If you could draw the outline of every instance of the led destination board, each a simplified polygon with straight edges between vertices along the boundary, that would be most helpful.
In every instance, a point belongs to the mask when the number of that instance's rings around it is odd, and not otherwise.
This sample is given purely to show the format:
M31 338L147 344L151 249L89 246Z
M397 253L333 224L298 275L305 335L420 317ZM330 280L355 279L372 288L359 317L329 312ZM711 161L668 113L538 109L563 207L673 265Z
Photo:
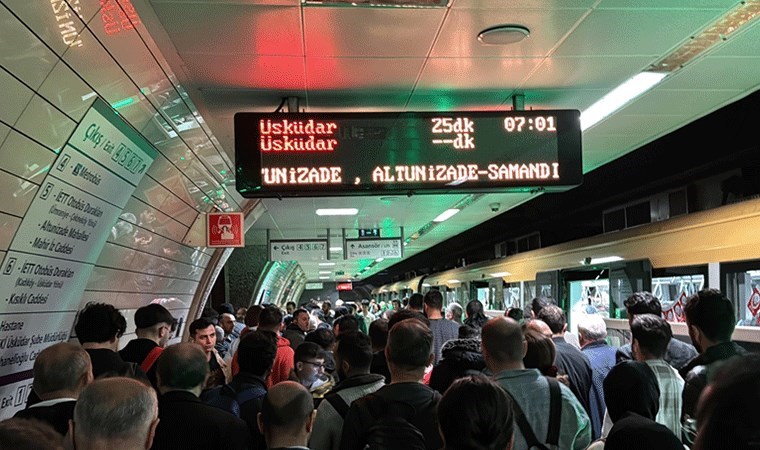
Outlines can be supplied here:
M388 193L420 193L514 191L538 187L556 191L566 190L582 182L580 114L575 110L547 111L360 113L314 113L284 114L236 113L235 118L236 182L238 191L246 197L299 196Z

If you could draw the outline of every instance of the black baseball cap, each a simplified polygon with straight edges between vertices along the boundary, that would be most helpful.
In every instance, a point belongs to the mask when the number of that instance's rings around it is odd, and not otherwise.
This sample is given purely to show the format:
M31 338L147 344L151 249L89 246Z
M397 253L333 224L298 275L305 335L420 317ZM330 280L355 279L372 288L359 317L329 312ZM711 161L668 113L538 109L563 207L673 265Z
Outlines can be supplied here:
M170 324L173 332L176 329L177 321L166 308L158 304L153 303L136 310L134 318L136 328L147 328L159 323L163 323Z

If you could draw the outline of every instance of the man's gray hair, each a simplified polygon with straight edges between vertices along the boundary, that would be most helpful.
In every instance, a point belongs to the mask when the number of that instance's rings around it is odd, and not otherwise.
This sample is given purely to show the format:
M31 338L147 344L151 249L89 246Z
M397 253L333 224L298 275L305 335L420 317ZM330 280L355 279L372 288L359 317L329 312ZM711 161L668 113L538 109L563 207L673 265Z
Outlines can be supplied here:
M131 378L119 377L113 377L96 380L85 388L80 395L74 410L75 437L78 442L99 442L132 441L146 440L152 423L158 416L158 404L156 395L153 389Z
M91 369L91 361L89 355L81 346L66 342L61 342L50 346L41 351L35 360L33 368L34 376L33 387L36 394L44 397L46 394L64 390L71 391L78 388Z
M598 314L589 314L581 316L577 327L578 327L579 332L583 333L586 340L591 341L597 341L606 338L607 334L607 328L603 318Z

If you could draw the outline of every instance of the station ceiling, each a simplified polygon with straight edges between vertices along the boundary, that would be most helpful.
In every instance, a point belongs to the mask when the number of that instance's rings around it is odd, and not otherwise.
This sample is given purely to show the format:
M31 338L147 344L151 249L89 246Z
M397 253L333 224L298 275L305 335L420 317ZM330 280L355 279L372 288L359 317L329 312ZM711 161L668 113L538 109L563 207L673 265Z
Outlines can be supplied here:
M285 97L298 97L301 110L309 112L458 111L510 109L514 94L525 95L525 109L586 109L617 86L675 52L689 56L658 85L583 133L583 172L593 170L757 90L760 85L760 21L753 19L737 31L718 36L717 43L699 52L685 52L689 43L709 35L722 20L744 7L745 14L758 14L758 1L706 0L454 0L442 8L417 8L314 5L295 0L178 1L172 0L133 0L146 28L226 153L234 160L233 117L236 112L273 112ZM264 209L247 237L263 244L268 233L271 239L322 238L330 234L330 247L342 247L342 229L380 228L385 236L422 234L405 248L406 259L536 197L536 193L509 193L308 198L263 200ZM343 261L335 252L336 264L326 269L315 262L300 262L310 280L325 276L332 280L366 278L399 263L399 259ZM483 29L502 24L527 26L531 36L517 44L485 47L476 38ZM357 207L359 215L344 217L316 216L316 208ZM468 205L456 216L432 228L431 219L462 201Z

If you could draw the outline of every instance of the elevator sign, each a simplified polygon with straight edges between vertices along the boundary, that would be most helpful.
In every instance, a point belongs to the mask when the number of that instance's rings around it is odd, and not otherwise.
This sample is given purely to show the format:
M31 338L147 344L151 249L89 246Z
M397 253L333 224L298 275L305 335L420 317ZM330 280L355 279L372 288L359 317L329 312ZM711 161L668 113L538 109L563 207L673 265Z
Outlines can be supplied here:
M347 259L361 259L394 258L403 258L401 238L380 238L378 239L346 239Z
M243 213L237 212L226 212L222 213L209 213L207 216L207 247L245 247L243 230L244 218Z
M236 187L244 197L263 197L398 193L450 193L524 190L537 187L561 192L582 182L580 112L573 110L528 111L352 113L313 113L289 114L237 113L235 119Z

